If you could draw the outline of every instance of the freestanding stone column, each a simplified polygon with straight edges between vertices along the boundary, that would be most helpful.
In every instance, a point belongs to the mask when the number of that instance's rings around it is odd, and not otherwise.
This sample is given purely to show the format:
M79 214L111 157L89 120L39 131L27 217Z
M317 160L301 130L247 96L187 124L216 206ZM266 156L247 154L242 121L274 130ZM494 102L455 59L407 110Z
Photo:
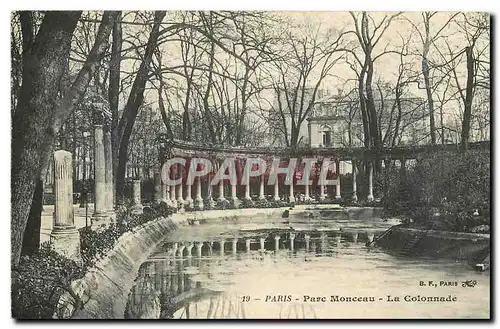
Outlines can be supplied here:
M340 199L341 197L341 179L340 166L340 162L338 159L336 162L336 171L337 177L336 192L335 197L336 199Z
M368 194L367 199L368 201L372 201L374 200L373 189L373 165L370 161L368 164L369 168L368 173L369 173L368 182Z
M289 190L289 201L290 203L294 203L295 201L294 193L293 178L292 178L290 183Z
M106 195L107 191L106 187L105 172L106 167L105 162L103 127L101 124L96 124L94 127L94 178L95 192L94 199L94 213L92 219L92 226L94 229L102 225L108 225L112 222L107 212L107 206Z
M260 247L261 251L264 251L265 249L265 237L261 237L259 238L260 242Z
M80 242L79 233L74 224L73 197L73 178L72 153L62 150L54 152L54 183L55 205L54 225L50 237L50 242L53 248L56 252L76 261L81 261L80 250Z
M104 134L104 142L105 164L105 173L106 195L107 211L112 218L116 217L116 214L114 210L113 180L112 146L111 139L111 133L109 127Z
M251 241L250 239L246 239L245 241L246 251L248 254L251 250Z
M356 162L355 160L351 160L352 168L352 189L353 187L352 196L352 200L354 201L358 201L357 192L357 169Z
M265 200L266 198L264 192L264 175L261 175L260 178L260 182L259 195L259 199L261 200Z
M141 197L141 181L140 179L136 179L134 180L133 181L133 201L132 212L136 214L141 214L143 210L143 207Z

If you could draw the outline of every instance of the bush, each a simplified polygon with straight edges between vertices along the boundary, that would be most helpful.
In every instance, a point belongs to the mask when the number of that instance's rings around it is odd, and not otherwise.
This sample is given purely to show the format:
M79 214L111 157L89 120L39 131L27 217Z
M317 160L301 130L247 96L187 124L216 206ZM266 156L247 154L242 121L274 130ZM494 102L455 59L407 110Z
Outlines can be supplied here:
M85 267L90 267L94 265L96 261L106 254L110 250L114 247L117 239L126 232L130 231L135 228L161 216L167 217L175 211L165 204L156 205L156 210L138 215L131 214L127 212L117 214L117 224L112 224L100 230L93 230L89 227L79 229L80 235L81 256Z
M418 161L413 167L406 170L388 170L379 174L376 183L384 193L381 202L387 215L402 215L413 219L416 225L459 231L469 231L475 226L483 224L489 224L490 208L490 152L471 150L464 153L433 153Z
M71 282L76 279L83 277L85 269L73 261L62 256L50 248L49 243L44 243L38 251L31 255L22 256L18 266L12 270L12 317L19 319L50 319L52 318L59 299L63 292L71 290ZM76 305L77 308L82 305Z
M66 290L72 295L71 282L83 277L88 268L93 266L95 262L113 248L117 240L122 234L135 228L160 216L170 216L175 210L165 204L155 205L151 212L138 215L133 215L127 210L117 213L117 223L96 231L92 231L89 227L80 229L80 241L82 264L78 264L54 251L48 243L44 243L38 251L32 255L22 256L18 266L12 270L12 317L19 319L51 319L56 309L60 297ZM84 303L75 296L76 302L75 308L82 308Z

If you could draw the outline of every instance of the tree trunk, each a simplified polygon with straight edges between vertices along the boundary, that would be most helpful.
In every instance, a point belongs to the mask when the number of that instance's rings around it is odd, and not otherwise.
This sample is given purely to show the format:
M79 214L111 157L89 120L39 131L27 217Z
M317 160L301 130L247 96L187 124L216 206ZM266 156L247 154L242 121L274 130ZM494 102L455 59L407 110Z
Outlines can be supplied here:
M121 55L122 47L122 28L121 24L122 14L123 13L119 12L113 25L111 55L109 67L109 79L108 98L112 117L111 122L111 132L113 171L113 179L116 183L116 175L118 162L117 158L119 146L117 126L118 128L119 112L118 108L119 106L120 78L120 69L122 57ZM116 185L113 183L113 192L116 196ZM116 201L116 197L112 199Z
M105 12L97 34L95 43L87 59L71 87L66 93L60 103L56 105L59 84L67 64L73 33L82 12L47 12L26 61L26 65L23 69L23 83L19 105L12 124L12 150L17 150L12 153L11 195L12 215L12 251L11 260L13 265L17 265L21 251L22 239L28 218L37 180L46 172L56 136L78 101L85 91L96 67L106 50L114 14L110 12Z
M371 143L370 142L371 138L370 137L370 130L367 112L366 109L366 105L364 93L364 77L366 70L367 63L366 60L358 78L358 87L359 101L362 119L364 136L364 144L366 148L369 148Z
M143 102L145 86L148 78L149 69L160 32L160 26L166 14L166 11L156 11L154 19L154 24L148 40L145 53L135 79L123 113L118 126L119 147L118 160L118 164L116 172L116 190L118 198L123 198L123 189L125 185L125 177L126 165L128 157L128 147L132 131L139 109Z
M469 140L470 134L470 125L472 114L473 92L474 74L475 76L474 67L473 47L466 47L465 51L466 55L467 70L467 74L466 93L464 105L464 112L462 124L461 141L461 148L465 151L468 147Z
M436 144L436 131L434 113L434 106L432 92L430 83L428 63L426 57L423 57L422 62L422 69L427 97L427 102L429 110L430 126L431 144L434 145Z
M422 61L422 72L424 77L424 81L426 92L427 98L427 102L429 110L430 126L431 144L434 145L436 144L436 131L434 113L434 106L432 92L432 87L430 83L429 73L429 69L427 56L429 51L430 45L429 35L430 21L429 23L430 17L426 12L424 18L425 36L425 40L423 44Z
M12 248L11 263L14 267L18 264L21 252L23 238L34 195L36 184L40 177L43 158L48 146L46 140L54 141L55 136L51 128L55 118L55 104L57 97L58 85L63 73L70 49L72 36L81 12L46 12L43 22L29 53L25 54L26 58L23 69L23 79L18 106L12 122L11 161L11 244Z
M41 220L41 216L43 205L43 183L42 179L38 179L36 185L28 219L25 231L24 230L22 249L21 254L24 255L32 254L39 249L40 241Z

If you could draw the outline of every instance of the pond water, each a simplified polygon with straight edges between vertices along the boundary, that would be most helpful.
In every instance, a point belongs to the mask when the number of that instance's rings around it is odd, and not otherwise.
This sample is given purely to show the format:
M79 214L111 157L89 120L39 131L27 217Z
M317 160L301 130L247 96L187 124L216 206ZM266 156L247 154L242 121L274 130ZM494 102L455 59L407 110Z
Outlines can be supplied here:
M428 259L389 254L367 246L366 242L387 229L390 224L379 221L289 221L284 218L271 221L239 221L209 224L182 228L173 233L141 267L129 297L125 316L129 318L193 319L226 318L318 319L433 318L489 318L489 272L474 272L467 263L440 259ZM465 280L470 284L464 287Z

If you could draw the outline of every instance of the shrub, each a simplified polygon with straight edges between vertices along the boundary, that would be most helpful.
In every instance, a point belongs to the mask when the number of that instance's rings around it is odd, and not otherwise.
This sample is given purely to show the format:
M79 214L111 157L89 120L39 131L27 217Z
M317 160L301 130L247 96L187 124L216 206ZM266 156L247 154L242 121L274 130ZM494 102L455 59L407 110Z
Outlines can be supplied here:
M490 152L471 150L463 153L434 153L426 156L418 161L415 165L405 171L399 170L387 170L378 175L376 183L384 193L381 202L386 213L390 215L403 215L414 219L417 225L460 231L469 231L474 226L489 223L490 210ZM480 215L473 215L476 209Z
M12 317L19 319L51 319L53 315L60 297L64 291L71 291L71 282L76 279L83 277L85 269L73 261L68 259L51 249L48 243L44 243L38 251L33 254L22 256L18 266L12 269ZM77 299L78 305L74 305L78 308L84 305Z
M78 264L71 260L59 254L50 247L49 243L44 243L38 251L30 255L22 256L18 266L12 270L12 317L19 319L51 319L55 311L60 297L67 290L76 301L75 309L83 307L83 303L73 292L71 288L71 281L83 277L88 268L94 265L97 260L114 247L116 241L122 234L159 216L168 216L177 210L160 203L151 212L138 215L131 214L129 210L120 211L117 215L117 223L93 232L89 227L79 229L82 264Z

